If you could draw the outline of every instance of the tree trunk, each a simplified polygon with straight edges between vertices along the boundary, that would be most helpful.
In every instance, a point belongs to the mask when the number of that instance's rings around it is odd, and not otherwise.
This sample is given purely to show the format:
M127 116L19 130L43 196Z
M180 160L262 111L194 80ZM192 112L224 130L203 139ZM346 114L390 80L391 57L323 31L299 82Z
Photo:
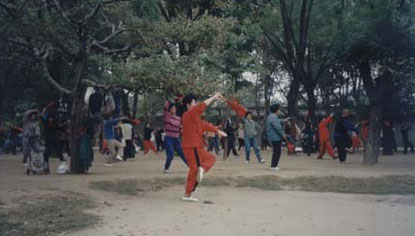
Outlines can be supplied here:
M382 142L383 151L383 155L393 155L394 144L394 140L392 126L384 124L383 123L382 131L383 135Z
M296 110L297 108L298 94L300 86L300 81L299 79L294 77L293 81L292 81L290 86L290 90L288 93L287 99L288 101L288 108L287 112L289 117L295 117Z
M70 139L71 147L70 172L74 174L76 174L80 173L79 154L79 142L81 138L81 131L80 127L82 126L82 118L84 114L84 109L83 94L80 90L75 96L73 99L72 107L71 128L71 141Z
M137 118L137 114L138 98L138 93L134 92L133 103L132 114L133 118Z
M315 115L317 103L316 97L314 92L315 86L309 85L310 86L306 86L305 88L307 95L307 104L308 110L310 117L310 118L313 122L315 119Z
M378 158L379 150L381 143L380 134L381 124L382 104L380 103L376 103L378 104L374 104L370 107L369 124L369 132L367 141L365 145L364 157L363 164L368 165L373 165L377 163L378 162Z
M78 64L77 70L76 72L77 82L74 90L73 97L71 116L71 127L70 125L71 135L70 141L71 147L70 172L73 174L77 174L81 173L81 170L79 160L79 143L81 138L82 132L81 134L82 121L85 111L84 107L85 107L83 98L85 93L85 86L82 84L83 74L86 62L86 58L83 58Z

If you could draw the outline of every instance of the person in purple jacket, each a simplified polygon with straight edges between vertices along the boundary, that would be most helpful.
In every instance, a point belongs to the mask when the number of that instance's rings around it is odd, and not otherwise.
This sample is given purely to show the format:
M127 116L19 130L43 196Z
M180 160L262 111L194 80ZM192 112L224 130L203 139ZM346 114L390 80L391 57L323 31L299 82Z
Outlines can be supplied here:
M167 155L165 164L164 169L164 173L169 173L173 172L170 169L171 163L174 157L174 150L178 154L185 164L188 165L186 158L184 156L179 137L182 130L181 118L176 115L177 109L176 104L166 101L164 108L164 128L166 134L164 144L165 144L166 154Z

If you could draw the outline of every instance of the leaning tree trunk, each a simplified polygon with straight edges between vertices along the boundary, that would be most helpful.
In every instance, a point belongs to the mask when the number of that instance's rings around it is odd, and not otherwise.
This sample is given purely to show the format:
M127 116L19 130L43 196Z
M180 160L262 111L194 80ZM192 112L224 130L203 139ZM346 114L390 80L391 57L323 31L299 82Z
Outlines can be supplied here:
M365 145L364 157L363 164L368 165L373 165L377 163L378 159L379 149L381 145L380 133L381 125L382 106L381 102L376 104L372 104L370 108L369 121L369 131L367 141Z
M81 171L79 159L79 143L82 135L81 130L82 124L82 120L85 113L84 108L85 107L83 98L85 93L85 86L82 84L83 74L85 66L85 58L79 62L77 70L77 83L73 92L73 98L71 116L71 124L70 128L71 132L70 141L71 145L70 172L74 174L78 174L82 172Z

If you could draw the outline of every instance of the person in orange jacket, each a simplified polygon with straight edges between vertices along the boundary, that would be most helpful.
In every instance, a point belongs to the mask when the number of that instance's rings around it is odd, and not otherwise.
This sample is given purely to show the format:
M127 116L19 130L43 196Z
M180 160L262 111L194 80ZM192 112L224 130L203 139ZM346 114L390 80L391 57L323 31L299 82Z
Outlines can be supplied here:
M323 155L327 149L328 154L334 159L336 159L337 158L334 153L330 140L330 135L329 130L327 126L331 123L333 122L333 114L332 114L325 118L319 123L318 128L320 147L320 151L317 159L322 159Z
M189 170L185 190L185 194L182 199L185 201L195 202L199 200L191 195L199 184L200 186L204 174L212 168L216 160L215 156L207 151L204 147L203 134L205 132L211 132L218 133L219 136L226 137L226 133L220 130L213 125L201 119L202 114L211 103L216 100L223 100L221 93L216 93L214 96L198 104L197 105L196 98L193 94L186 95L183 100L183 104L187 109L187 111L183 113L182 119L183 129L183 139L182 143L183 151L189 166Z

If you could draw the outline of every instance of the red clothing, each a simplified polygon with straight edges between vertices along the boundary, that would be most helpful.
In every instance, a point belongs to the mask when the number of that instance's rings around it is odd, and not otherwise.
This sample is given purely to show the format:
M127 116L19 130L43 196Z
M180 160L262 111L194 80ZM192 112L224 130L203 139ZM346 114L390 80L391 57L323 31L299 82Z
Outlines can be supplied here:
M353 153L357 148L358 150L360 146L361 148L361 142L358 136L353 135L352 138L352 143Z
M319 159L321 159L323 156L326 150L327 150L328 154L333 158L335 157L334 151L331 144L330 139L329 129L327 127L331 122L332 124L333 118L330 116L321 121L318 126L319 137L320 145L320 152L318 158Z
M148 153L151 149L155 154L157 154L157 150L153 142L148 140L144 140L144 155Z
M327 138L330 137L328 128L327 127L331 122L332 124L333 118L330 116L321 121L318 126L318 130L320 138L320 140L323 136L323 138Z
M331 144L330 139L325 139L325 140L320 139L320 150L319 154L318 159L322 159L323 156L326 150L327 150L328 154L333 158L335 157L334 151Z
M203 132L216 132L219 130L216 127L204 121L200 118L203 113L206 109L207 105L204 103L200 103L200 104L192 108L183 114L182 120L183 126L183 143L182 141L183 152L186 158L189 165L189 170L187 178L186 189L186 195L190 195L194 189L196 182L196 178L198 167L202 167L206 172L210 170L214 164L216 160L215 156L209 153L205 150L204 145Z
M232 99L234 100L228 100L226 101L229 106L234 110L239 117L245 117L246 113L247 113L247 109L241 105L240 105L236 99Z
M366 142L367 138L368 138L368 134L369 128L368 124L364 124L362 127L362 137L364 142Z
M179 138L182 127L181 123L181 119L179 116L170 114L169 110L168 110L170 103L167 101L166 101L164 109L164 127L166 134L166 136L174 138Z
M204 167L202 168L207 172L212 168L216 161L216 157L205 149L203 148L185 148L184 147L183 152L187 160L189 167L189 168L186 185L185 189L186 195L191 195L191 194L195 187L197 171L199 166Z
M182 148L204 148L203 133L206 132L217 132L218 130L214 125L207 123L209 122L204 121L200 118L206 109L206 104L202 102L198 105L192 108L188 111L184 113L182 118L183 130L183 135Z

